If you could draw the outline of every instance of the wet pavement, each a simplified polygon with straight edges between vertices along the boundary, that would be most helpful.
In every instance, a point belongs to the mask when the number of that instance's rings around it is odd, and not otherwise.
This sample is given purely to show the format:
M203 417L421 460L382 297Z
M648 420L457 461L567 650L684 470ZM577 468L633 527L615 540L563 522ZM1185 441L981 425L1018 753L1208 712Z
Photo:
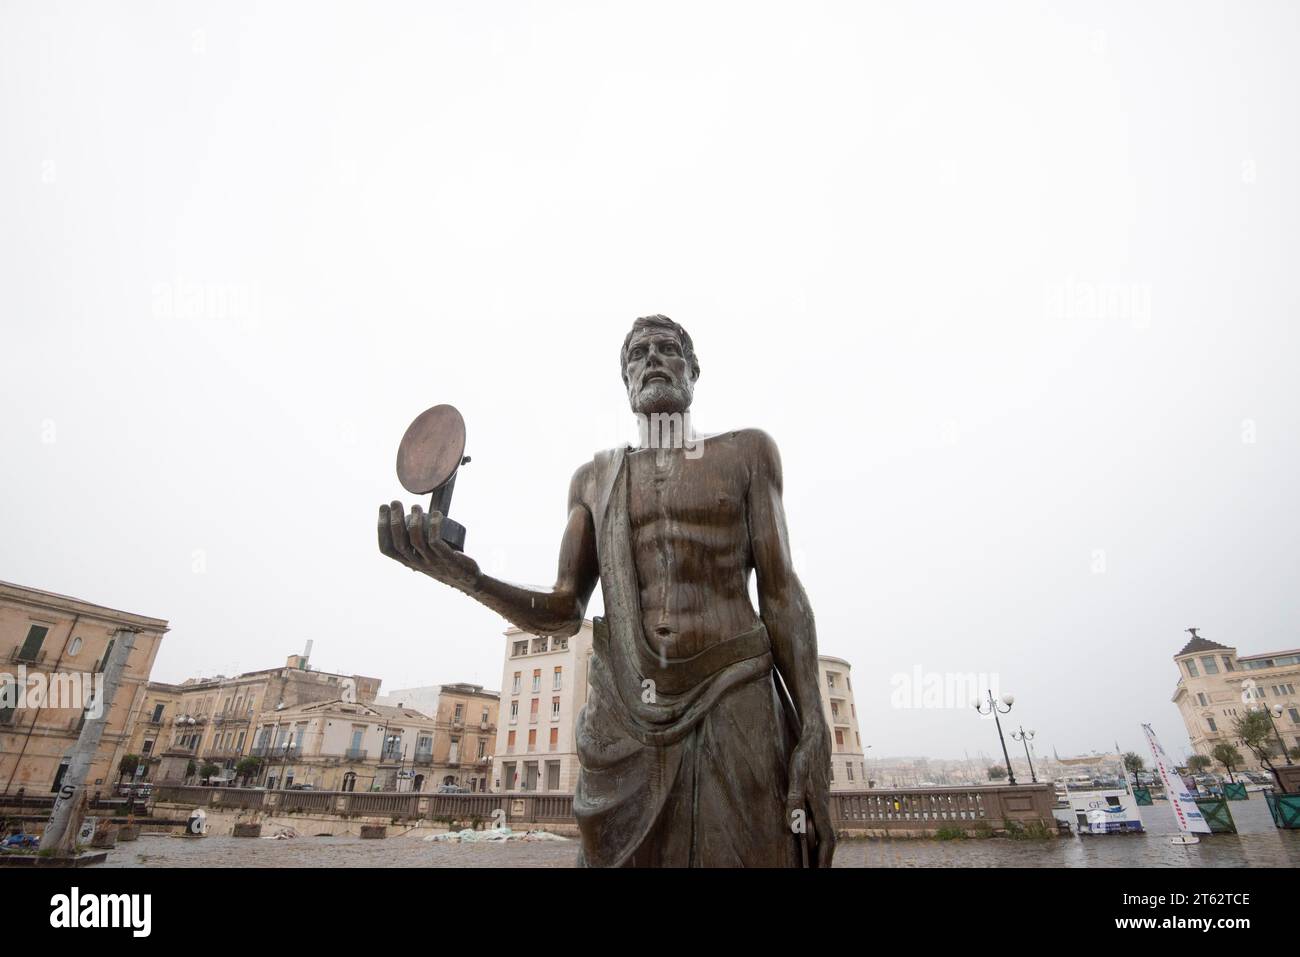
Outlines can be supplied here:
M1047 841L1018 841L1005 838L954 840L844 840L836 851L836 867L1300 867L1300 832L1275 829L1262 796L1252 794L1251 800L1229 804L1239 830L1237 835L1205 835L1197 846L1173 846L1168 838L1177 832L1171 808L1165 801L1140 809L1149 832L1142 834L1081 837L1071 835ZM576 841L451 844L423 841L419 835L367 841L354 837L304 837L288 840L212 837L192 839L162 835L143 835L138 842L120 844L99 867L572 867L579 847Z

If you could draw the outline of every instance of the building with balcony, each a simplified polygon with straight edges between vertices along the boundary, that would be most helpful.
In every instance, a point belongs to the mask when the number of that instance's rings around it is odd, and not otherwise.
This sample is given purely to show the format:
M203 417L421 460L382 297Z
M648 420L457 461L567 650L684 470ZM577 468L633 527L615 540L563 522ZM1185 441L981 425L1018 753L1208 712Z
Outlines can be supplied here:
M821 696L826 722L831 734L831 790L861 790L873 786L868 775L850 676L851 665L844 659L822 654L818 659Z
M435 727L431 749L422 751L419 757L420 767L429 769L429 779L437 786L449 785L462 787L471 793L488 790L497 733L500 693L469 683L457 683L395 690L378 700L386 704L413 708L433 718Z
M1232 744L1241 754L1247 768L1258 768L1258 762L1248 749L1241 747L1233 730L1234 720L1249 708L1281 706L1283 715L1273 721L1287 749L1300 747L1300 649L1240 656L1236 648L1195 636L1173 657L1180 674L1172 698L1183 719L1193 752L1210 757L1216 744Z
M573 793L577 783L576 719L587 698L588 663L592 652L592 624L588 619L574 636L567 638L534 636L512 626L504 632L505 644L499 723L492 765L492 791L535 791Z
M121 757L130 752L128 745L146 696L146 686L163 636L169 629L165 620L120 611L78 599L0 581L0 793L49 793L57 790L84 722L80 696L70 693L70 682L93 688L94 676L102 672L116 632L123 627L137 631L124 671L108 713L106 726L85 784L89 790L110 790L116 784ZM38 685L48 690L40 696L31 693Z
M191 678L179 684L149 683L142 708L132 726L129 752L143 757L136 781L184 779L191 759L198 765L211 761L222 769L213 780L233 781L238 760L251 755L254 727L266 715L307 703L342 700L364 703L374 701L380 687L380 679L314 670L307 655L290 655L282 667L249 672L233 677Z
M433 760L436 720L413 708L337 700L309 703L264 714L257 721L249 755L262 760L259 782L271 789L306 785L318 790L367 791L433 791L439 782Z

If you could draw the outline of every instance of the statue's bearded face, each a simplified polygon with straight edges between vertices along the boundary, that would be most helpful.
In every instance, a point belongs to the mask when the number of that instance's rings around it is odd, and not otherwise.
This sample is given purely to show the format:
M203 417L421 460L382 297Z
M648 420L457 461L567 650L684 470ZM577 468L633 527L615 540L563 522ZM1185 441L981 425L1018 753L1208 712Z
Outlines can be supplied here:
M692 370L676 333L669 329L648 328L637 333L628 344L624 376L632 412L644 414L683 412L688 410L692 401L694 380L691 375Z

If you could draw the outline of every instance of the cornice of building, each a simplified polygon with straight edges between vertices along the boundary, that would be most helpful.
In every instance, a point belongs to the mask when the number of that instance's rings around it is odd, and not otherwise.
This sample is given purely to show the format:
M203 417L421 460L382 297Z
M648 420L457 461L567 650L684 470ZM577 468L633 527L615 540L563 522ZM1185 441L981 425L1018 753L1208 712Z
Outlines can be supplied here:
M88 601L11 583L0 581L0 598L62 612L103 619L115 623L135 626L144 631L152 631L161 634L169 631L169 624L166 620L137 614L96 604Z

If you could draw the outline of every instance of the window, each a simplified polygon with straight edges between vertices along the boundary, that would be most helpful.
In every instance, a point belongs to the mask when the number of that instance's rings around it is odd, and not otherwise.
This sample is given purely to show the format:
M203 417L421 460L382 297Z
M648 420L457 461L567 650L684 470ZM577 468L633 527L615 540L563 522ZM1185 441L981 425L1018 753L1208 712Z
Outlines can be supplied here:
M536 750L536 729L530 729L528 733L528 751L531 752Z
M1205 693L1198 693L1198 700L1201 706L1207 706L1208 702Z
M29 628L28 634L18 654L21 660L32 662L36 661L40 655L43 642L48 632L48 627L33 624Z
M518 641L514 643L512 656L522 656L527 654L527 641Z
M1224 666L1226 672L1233 672L1235 669L1230 656L1224 655L1222 659Z
M1206 675L1213 675L1218 673L1218 668L1216 660L1214 656L1202 656L1201 661Z
M557 761L548 761L546 764L546 790L553 791L559 790L560 784L560 763Z
M1217 732L1217 726L1213 718L1207 718L1207 723L1211 732Z
M12 724L17 707L19 692L18 684L14 676L7 674L0 674L0 725Z
M74 637L69 645L68 652L68 657L75 657L81 649L83 645L83 639L80 637Z
M553 752L558 750L558 735L559 729L555 727L550 728L549 741L549 750Z
M507 753L512 755L515 751L516 739L516 730L509 730L507 738Z
M481 738L478 740L477 751L477 758L482 760L485 756L486 740Z
M551 721L558 721L560 717L560 697L557 696L552 698L552 702Z
M838 748L842 748L844 743L843 734L842 729L835 729L835 743Z
M512 725L517 722L519 702L516 700L511 702L510 709L509 721Z
M537 723L539 699L537 698L532 698L530 706L530 723L534 724Z
M1188 659L1185 663L1186 669L1190 677L1195 678L1200 677L1195 664L1195 663L1192 659Z
M512 694L517 694L520 692L521 678L521 672L514 672L512 684Z
M532 645L532 653L535 654L545 653L547 650L547 638L543 637L538 637L533 640Z
M485 728L490 724L490 713L488 708L484 708L481 717L481 726Z
M165 706L164 704L160 703L156 704L151 718L151 723L157 724L161 723Z
M562 651L567 650L568 642L567 638L556 637L552 641L552 651Z
M832 689L836 687L836 674L832 672L828 672L826 676L827 682L827 687Z
M535 669L533 673L532 686L532 692L536 693L540 691L541 679L541 669Z
M1288 710L1290 718L1294 724L1300 724L1300 711L1293 707Z
M834 719L839 717L839 706L837 702L831 701L831 710L832 718Z
M455 706L454 719L453 717L454 722L459 723L463 721L463 704L457 703Z
M851 762L846 762L846 772L848 781L854 781L854 775Z
M154 746L154 740L148 739L144 741L142 749L142 754L146 756L151 754Z
M562 689L562 667L555 667L553 674L553 690L557 691Z

